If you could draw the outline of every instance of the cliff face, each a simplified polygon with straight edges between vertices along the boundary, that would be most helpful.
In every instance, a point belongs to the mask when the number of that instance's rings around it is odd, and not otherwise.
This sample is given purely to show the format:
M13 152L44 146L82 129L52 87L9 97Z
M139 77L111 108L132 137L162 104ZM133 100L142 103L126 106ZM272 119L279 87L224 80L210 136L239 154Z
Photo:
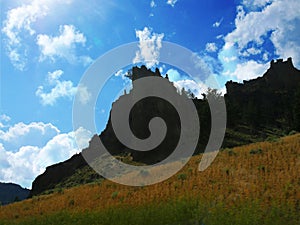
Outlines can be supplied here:
M227 92L225 97L227 112L227 129L223 147L231 147L261 140L268 137L270 130L280 130L280 135L294 129L300 129L300 113L300 71L293 66L291 58L286 61L281 60L271 61L271 66L263 76L253 80L245 81L241 84L231 81L226 84ZM180 122L179 117L175 109L168 103L162 99L154 98L146 98L135 105L131 112L129 122L133 133L141 139L146 138L150 135L148 125L151 118L158 116L164 119L168 128L167 135L163 142L156 148L147 152L140 152L132 150L121 144L114 134L110 117L105 129L99 136L103 143L112 155L131 154L134 160L142 163L151 164L162 160L172 152L177 144L180 133ZM32 186L31 196L39 194L46 190L50 189L82 168L87 165L81 154L78 154L64 162L48 167L44 173L36 178ZM199 115L201 130L198 144L195 154L202 152L206 145L210 132L210 112L208 104L205 99L193 99ZM143 66L141 68L135 67L130 71L128 77L133 80L146 76L162 76L157 69L154 73ZM114 104L119 104L117 100ZM294 125L299 124L299 128Z
M37 195L47 190L54 189L55 185L61 182L68 177L75 173L75 171L87 165L86 161L84 159L81 154L76 154L69 159L63 162L47 167L45 172L37 177L33 182L29 197L31 197L35 195Z
M1 183L0 181L0 201L2 205L5 205L13 202L23 200L27 198L29 194L29 190L21 187L21 186L16 184L10 183Z
M227 109L229 126L233 128L239 124L246 124L251 126L255 129L258 129L262 127L271 126L286 130L297 129L294 125L296 120L295 115L296 106L300 99L296 96L300 89L300 71L293 66L292 60L290 57L286 62L281 59L276 61L272 60L269 68L263 76L249 81L245 81L242 83L238 83L230 81L226 83L227 93L225 96Z
M295 89L299 88L300 76L299 78L300 71L293 66L292 58L288 58L286 62L279 58L277 61L272 60L270 64L270 68L266 71L264 75L255 79L247 81L243 81L243 83L239 83L231 81L226 83L227 96L236 96L239 94L253 94L253 92L269 91L269 92L280 91Z

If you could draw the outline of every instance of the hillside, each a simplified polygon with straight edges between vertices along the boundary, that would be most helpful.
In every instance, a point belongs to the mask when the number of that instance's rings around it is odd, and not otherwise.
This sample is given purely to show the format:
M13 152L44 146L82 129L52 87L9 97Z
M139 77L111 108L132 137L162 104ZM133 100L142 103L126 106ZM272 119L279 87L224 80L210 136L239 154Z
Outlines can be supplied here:
M30 190L23 188L20 186L16 184L10 183L1 183L0 181L0 201L2 205L5 205L16 201L20 201L25 199L28 197Z
M239 146L265 140L271 140L275 138L289 134L293 130L300 130L300 71L293 66L292 60L290 57L287 61L279 60L270 62L270 67L263 76L253 80L238 83L230 81L226 83L227 94L224 96L227 110L227 125L223 148ZM149 164L163 159L173 151L175 142L180 132L180 128L178 116L174 110L168 103L152 98L139 102L133 109L131 115L130 124L134 134L136 134L141 138L146 138L149 134L147 127L149 120L155 116L159 116L165 120L168 126L168 132L164 141L154 150L147 152L137 152L122 145L115 136L112 127L110 117L105 130L98 136L111 153L115 155L125 155L130 154L134 161ZM31 196L37 195L54 188L75 186L79 184L91 182L100 179L99 175L90 170L80 154L64 162L48 167L45 172L36 178L32 186ZM195 99L193 101L197 109L200 118L201 132L195 154L202 153L207 143L210 132L210 111L207 99ZM154 76L163 77L157 69L154 73L143 66L140 68L135 66L130 73L130 78L134 80L144 76ZM82 168L89 171L88 175L79 180L77 174L83 174ZM114 104L119 104L117 100Z
M269 139L270 140L287 134L293 130L300 130L300 71L293 66L292 60L290 57L287 61L279 60L270 62L270 67L263 76L253 80L238 83L230 81L226 83L227 94L224 96L227 110L227 125L223 148L243 145ZM147 100L139 102L132 110L131 114L130 125L134 134L141 138L145 138L150 134L147 128L149 120L155 116L159 116L165 120L168 126L168 130L166 138L157 148L147 152L139 152L123 146L115 136L112 127L110 117L105 130L99 136L106 147L113 155L125 155L130 154L134 161L149 164L163 159L169 155L174 149L174 140L178 139L180 132L180 125L178 115L168 103L152 98L147 98ZM64 162L48 167L44 173L36 178L32 185L32 190L29 196L34 196L58 187L67 187L90 182L100 179L99 175L89 169L81 154L79 154ZM210 132L210 111L207 99L197 99L193 99L199 115L201 128L201 133L195 154L202 153L207 143ZM163 77L157 69L154 73L143 66L140 68L135 66L130 72L130 79L135 80L145 76L152 76ZM82 168L89 171L89 175L78 180L76 174L82 174ZM113 104L117 104L122 97ZM173 86L172 82L168 83Z
M132 187L116 184L106 180L101 182L84 185L68 189L60 189L56 193L34 197L24 201L0 207L0 224L133 224L231 224L292 224L298 224L300 220L300 140L300 134L297 134L268 142L261 142L239 147L225 149L219 153L216 159L208 169L202 172L197 170L202 154L194 156L186 166L175 176L163 182L154 185L143 187Z

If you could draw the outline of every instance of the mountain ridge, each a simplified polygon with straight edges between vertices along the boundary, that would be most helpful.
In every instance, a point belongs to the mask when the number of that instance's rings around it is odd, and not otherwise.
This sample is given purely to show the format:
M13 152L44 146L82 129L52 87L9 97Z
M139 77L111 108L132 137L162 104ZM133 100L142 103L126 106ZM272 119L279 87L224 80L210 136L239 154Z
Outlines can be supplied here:
M0 182L0 201L2 205L5 205L16 201L20 201L25 199L29 196L30 190L25 188L22 188L20 185L12 183L4 183Z
M288 58L286 62L280 59L276 61L272 60L270 64L270 68L264 73L262 77L240 83L230 81L226 83L227 92L224 97L226 102L228 120L228 124L225 137L223 144L223 148L237 146L263 140L267 138L272 138L282 136L288 133L292 130L299 130L300 117L297 113L296 105L300 109L300 99L296 96L300 89L300 71L293 66L292 59ZM45 191L56 187L59 183L64 181L78 170L88 167L81 154L78 154L63 162L47 167L45 173L38 176L33 182L30 196L38 195ZM123 146L116 138L113 131L110 116L105 130L98 136L108 149L112 149L111 153L115 155L124 154L128 154L132 155L133 160L145 163L151 163L155 161L160 161L169 154L169 151L158 151L162 149L174 150L169 148L170 143L165 144L155 152L151 151L144 153L137 153ZM138 104L135 110L131 115L131 127L134 133L145 139L149 134L149 130L145 129L145 125L149 119L158 114L162 114L164 119L168 119L172 121L177 115L170 116L171 109L155 100L148 100L147 104L142 102ZM205 118L201 123L201 130L210 130L210 112L208 103L206 99L193 99L200 118ZM162 76L157 69L154 73L143 65L141 68L133 67L131 74L132 80L145 76ZM203 152L206 143L210 132L205 132L201 134L195 154ZM172 125L171 136L178 135L178 125ZM142 110L146 111L142 117L137 116Z

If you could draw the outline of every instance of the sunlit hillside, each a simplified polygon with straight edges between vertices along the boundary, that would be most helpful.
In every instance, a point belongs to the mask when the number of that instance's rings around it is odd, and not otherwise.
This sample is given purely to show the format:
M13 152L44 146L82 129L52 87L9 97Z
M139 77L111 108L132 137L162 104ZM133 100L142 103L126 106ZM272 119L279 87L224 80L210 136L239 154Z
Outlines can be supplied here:
M145 187L131 187L119 185L108 181L79 186L74 188L57 190L57 193L35 197L31 199L5 206L0 207L0 218L1 224L19 223L24 224L71 224L75 222L79 224L89 223L94 224L149 224L155 224L222 224L242 224L246 220L251 224L279 224L283 221L287 224L299 224L300 196L300 134L297 134L268 142L263 142L221 151L211 166L203 172L197 171L201 155L196 156L175 176L161 183ZM183 220L187 223L179 223Z

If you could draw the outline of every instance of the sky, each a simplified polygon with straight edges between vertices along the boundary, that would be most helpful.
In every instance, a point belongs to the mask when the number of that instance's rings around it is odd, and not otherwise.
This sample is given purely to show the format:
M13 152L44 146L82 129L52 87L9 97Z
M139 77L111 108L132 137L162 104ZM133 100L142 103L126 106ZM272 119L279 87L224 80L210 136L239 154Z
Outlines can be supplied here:
M292 57L295 66L300 69L300 1L296 0L169 0L67 0L63 1L55 0L0 0L1 13L0 98L0 182L14 182L31 189L31 184L35 177L44 172L46 167L67 159L80 151L74 137L78 134L82 146L86 146L90 138L93 134L81 127L73 131L72 118L72 109L75 93L83 104L89 104L90 96L88 88L78 86L81 77L96 59L110 50L127 43L138 41L140 48L132 62L132 66L138 61L147 61L148 68L159 68L163 75L168 74L170 79L179 88L191 89L199 98L205 90L204 85L190 79L179 69L159 62L159 52L163 41L175 43L189 49L194 53L203 72L216 77L221 92L225 93L225 82L231 80L240 82L261 76L267 70L272 59ZM128 68L121 68L113 74L98 97L103 101L95 106L95 117L97 132L101 132L106 124L112 102L123 92L124 88L130 89L130 81L124 77Z

